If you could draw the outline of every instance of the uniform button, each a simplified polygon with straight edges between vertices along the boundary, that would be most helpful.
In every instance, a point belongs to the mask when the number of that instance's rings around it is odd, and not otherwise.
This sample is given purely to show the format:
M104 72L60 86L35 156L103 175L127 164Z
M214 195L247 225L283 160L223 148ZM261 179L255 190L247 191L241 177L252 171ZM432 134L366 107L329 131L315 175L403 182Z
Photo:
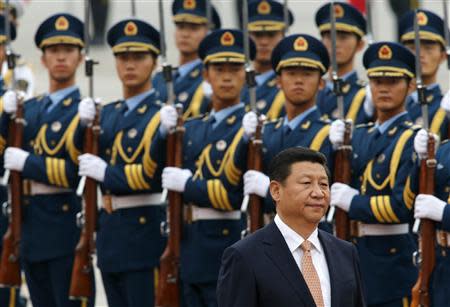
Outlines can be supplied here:
M217 160L216 162L219 166L221 164L221 160Z
M30 146L34 146L34 141L32 141L34 140L30 141Z
M62 209L63 212L65 212L69 211L69 205L67 204L63 204Z
M146 224L146 218L143 216L142 215L139 219L139 223L142 224Z
M52 146L55 146L56 145L56 141L54 140L53 140L50 142Z
M222 230L222 235L226 236L229 235L229 230L225 228L225 229Z
M128 153L130 153L134 150L133 149L132 147L128 147L127 150Z
M359 181L363 181L363 176L360 176L359 179Z
M111 154L111 150L110 149L106 149L106 154L109 155Z
M377 173L376 176L377 179L380 179L381 178L380 174Z
M388 251L392 254L394 254L398 251L397 250L396 248L392 248Z

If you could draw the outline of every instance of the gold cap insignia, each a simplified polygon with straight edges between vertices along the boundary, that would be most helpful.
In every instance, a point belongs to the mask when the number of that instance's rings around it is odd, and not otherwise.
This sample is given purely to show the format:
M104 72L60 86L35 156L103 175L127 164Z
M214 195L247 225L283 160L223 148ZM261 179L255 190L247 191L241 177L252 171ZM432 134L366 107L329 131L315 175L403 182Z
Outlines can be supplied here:
M293 44L294 50L299 51L304 51L308 50L308 44L307 40L303 37L299 36L294 42L294 46Z
M427 15L423 12L418 12L417 15L417 22L419 26L423 26L427 25L428 21L428 19Z
M379 49L378 54L379 59L386 60L390 60L392 57L392 52L391 48L387 45L384 45Z
M232 33L227 31L222 36L220 41L222 46L230 46L234 45L235 39Z
M184 0L183 3L183 8L188 10L192 10L196 8L196 1L194 0Z
M270 4L266 1L261 1L257 7L257 10L258 14L262 15L266 15L270 14L271 10L271 8Z
M339 4L335 4L334 7L335 18L342 18L344 15L344 8L340 5Z
M125 25L124 30L125 35L129 36L133 36L137 34L138 30L138 28L136 24L134 22L130 21Z
M59 31L64 31L68 29L69 27L69 22L66 17L62 16L60 16L55 22L55 29Z

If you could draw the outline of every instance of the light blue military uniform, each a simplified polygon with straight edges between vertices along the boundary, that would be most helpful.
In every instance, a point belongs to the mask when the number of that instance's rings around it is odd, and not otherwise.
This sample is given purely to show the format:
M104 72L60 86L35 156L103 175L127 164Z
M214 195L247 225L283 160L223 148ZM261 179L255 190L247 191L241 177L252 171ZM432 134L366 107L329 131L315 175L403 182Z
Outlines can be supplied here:
M26 122L22 149L30 153L21 174L24 184L22 232L20 250L21 260L33 306L80 306L80 301L69 301L68 294L75 247L79 239L80 231L76 224L76 214L81 210L81 203L74 191L78 181L77 170L77 158L82 146L82 139L79 132L79 119L76 115L81 94L75 85L46 95L40 96L26 101L24 107L24 115ZM46 19L39 27L35 36L35 43L42 50L49 46L57 44L68 44L83 48L83 23L70 14L56 14ZM1 120L2 131L6 131L10 116L3 114ZM94 306L94 299L88 305Z
M417 270L412 262L411 257L417 246L413 237L409 232L409 224L413 216L412 208L414 197L411 191L409 174L413 164L412 160L414 136L416 129L406 111L403 111L380 124L369 123L355 127L352 138L353 158L351 162L352 178L352 186L359 190L359 194L352 198L348 215L353 226L351 234L359 252L361 264L362 277L366 286L368 305L388 307L409 305L408 298L411 294L411 289L417 278ZM415 70L414 56L409 50L399 44L387 42L379 42L370 46L364 54L364 64L370 78L383 77L413 77Z
M104 287L109 306L123 307L128 306L154 306L154 273L165 245L165 240L160 231L160 223L165 220L165 208L161 203L161 170L159 161L150 156L150 146L153 138L159 127L159 114L160 104L155 90L151 89L138 95L111 103L103 107L100 117L102 132L100 139L99 156L108 163L104 180L101 184L102 195L102 208L99 215L96 247L97 247L98 266L101 270ZM114 54L129 52L149 52L156 59L159 52L159 33L151 25L136 19L126 19L114 25L108 32L107 40Z
M262 172L267 172L267 168L271 160L280 152L285 149L298 146L307 147L321 152L326 156L330 169L333 169L333 160L334 158L332 146L328 138L329 128L330 130L329 121L322 116L315 105L290 120L285 116L277 120L272 120L264 125L262 138L263 144L263 168ZM296 34L284 38L276 47L273 52L272 61L273 70L281 73L282 68L291 67L301 67L308 64L308 68L314 67L322 74L326 73L329 63L329 57L326 49L320 41L308 35L300 34ZM234 187L242 184L242 175L247 170L248 152L249 141L245 136L238 144L234 152L233 158L229 160L225 169L226 177ZM270 195L264 198L265 209L263 210L267 213L274 213L275 209L273 201ZM307 49L297 50L295 49L299 42L304 42L303 46L307 46ZM331 226L323 225L327 230L331 231ZM319 63L314 66L310 66L309 63L314 62Z
M174 90L176 101L174 102L183 104L183 115L184 119L197 116L206 113L210 108L209 104L211 95L209 86L204 84L202 72L203 68L203 64L200 59L196 59L184 64L175 69L173 74ZM203 24L204 25L208 24L206 9L206 0L175 0L172 4L172 10L173 20L175 24L180 23ZM167 100L167 90L164 78L162 72L158 72L154 77L152 81L153 87L157 90L159 99L165 103ZM212 22L215 29L220 28L221 24L220 17L212 4L211 8L212 12Z
M240 208L243 196L241 190L232 186L225 179L225 160L230 158L243 134L241 125L245 110L244 103L236 103L217 111L213 110L206 115L191 119L185 122L185 133L183 141L183 163L182 168L190 170L194 175L187 181L183 195L183 200L185 204L185 222L182 236L180 269L184 303L190 307L217 307L216 287L223 250L240 239L242 227ZM199 54L205 64L211 65L229 62L244 64L243 35L239 30L223 29L211 33L200 43ZM165 148L165 133L162 128L152 147L155 151L159 148ZM251 59L255 53L254 43L250 41Z
M343 81L342 89L344 97L344 110L345 118L353 120L353 123L359 124L371 121L371 116L367 115L363 107L365 98L365 83L358 78L356 71L352 71L341 77ZM334 6L336 21L336 31L351 33L362 39L366 32L366 22L364 17L361 12L350 4L342 2L335 2ZM339 114L337 112L337 98L333 91L333 84L329 80L326 87L318 93L317 100L317 104L321 113L327 115L331 118L337 118ZM315 18L316 24L321 34L326 32L330 32L331 27L330 18L330 5L329 3L322 6L317 12Z
M443 96L439 86L436 82L435 84L426 85L425 98L428 104L429 114L428 118L430 126L430 131L440 136L441 140L447 139L449 121L444 110L440 108L440 103ZM419 27L419 37L421 41L435 42L441 45L444 50L446 48L444 28L448 27L444 23L441 17L430 11L420 9L417 14L417 18ZM400 19L399 23L400 39L403 44L413 42L415 36L414 29L414 25L415 11L409 11ZM407 110L414 123L419 125L423 124L422 112L420 102L419 104L416 90L408 98L406 104Z

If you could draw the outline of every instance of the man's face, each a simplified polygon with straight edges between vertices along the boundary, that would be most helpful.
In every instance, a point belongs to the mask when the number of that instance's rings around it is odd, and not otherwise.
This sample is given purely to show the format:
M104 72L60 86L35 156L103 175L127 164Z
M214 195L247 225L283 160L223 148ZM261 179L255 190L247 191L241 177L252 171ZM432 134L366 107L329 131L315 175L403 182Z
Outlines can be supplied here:
M200 43L207 34L208 30L207 26L203 24L195 24L189 23L181 22L175 24L175 42L178 49L181 53L189 54L196 53L198 50Z
M64 82L74 78L77 69L80 64L83 60L83 58L79 47L73 45L61 44L46 47L43 52L41 59L42 64L48 69L51 79L61 82Z
M385 112L394 112L400 110L404 107L404 103L409 90L411 89L411 83L406 78L396 77L378 77L374 78L369 78L370 86L372 94L372 98L376 109Z
M149 82L154 68L155 68L155 58L148 52L125 52L123 53L119 53L115 55L116 63L116 69L119 77L125 87L140 87Z
M204 79L209 82L211 86L213 91L213 95L222 101L227 101L234 102L239 99L241 91L244 85L245 81L245 71L244 64L232 63L217 63L213 64L209 64L204 71Z
M319 88L323 86L323 82L319 70L315 69L299 67L288 67L282 69L280 74L277 78L278 85L283 91L287 101L296 105L307 103L314 99Z
M432 76L436 75L440 65L446 58L446 54L441 45L437 42L430 41L424 40L420 40L420 60L422 68L422 73L424 77ZM415 48L414 41L407 41L404 45L415 54Z
M338 65L348 64L348 63L352 62L356 52L360 51L364 47L364 43L362 40L358 39L356 35L352 33L340 31L337 31L336 36L336 60ZM332 51L332 44L331 33L328 31L322 33L322 41L327 49L330 56Z
M271 64L271 59L272 51L276 46L280 42L284 36L284 33L281 31L256 31L254 32L250 32L250 36L255 43L257 51L255 61L264 64Z
M329 181L325 168L320 163L306 162L297 162L292 165L290 174L283 183L272 181L270 184L270 191L272 196L276 203L278 214L286 220L289 220L295 223L318 223L328 210L330 198Z

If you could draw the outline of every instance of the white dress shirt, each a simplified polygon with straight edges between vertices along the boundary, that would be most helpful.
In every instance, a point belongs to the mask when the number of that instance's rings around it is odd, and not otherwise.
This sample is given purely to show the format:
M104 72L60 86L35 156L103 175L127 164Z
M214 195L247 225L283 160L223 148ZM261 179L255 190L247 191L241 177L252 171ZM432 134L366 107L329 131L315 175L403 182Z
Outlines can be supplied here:
M324 251L318 237L318 231L317 227L307 240L311 242L312 249L311 252L312 261L319 278L325 307L331 307L331 292L329 271ZM301 245L305 239L284 223L277 214L274 221L283 236L294 259L301 272L302 271L301 264L301 260L303 256L303 252Z

